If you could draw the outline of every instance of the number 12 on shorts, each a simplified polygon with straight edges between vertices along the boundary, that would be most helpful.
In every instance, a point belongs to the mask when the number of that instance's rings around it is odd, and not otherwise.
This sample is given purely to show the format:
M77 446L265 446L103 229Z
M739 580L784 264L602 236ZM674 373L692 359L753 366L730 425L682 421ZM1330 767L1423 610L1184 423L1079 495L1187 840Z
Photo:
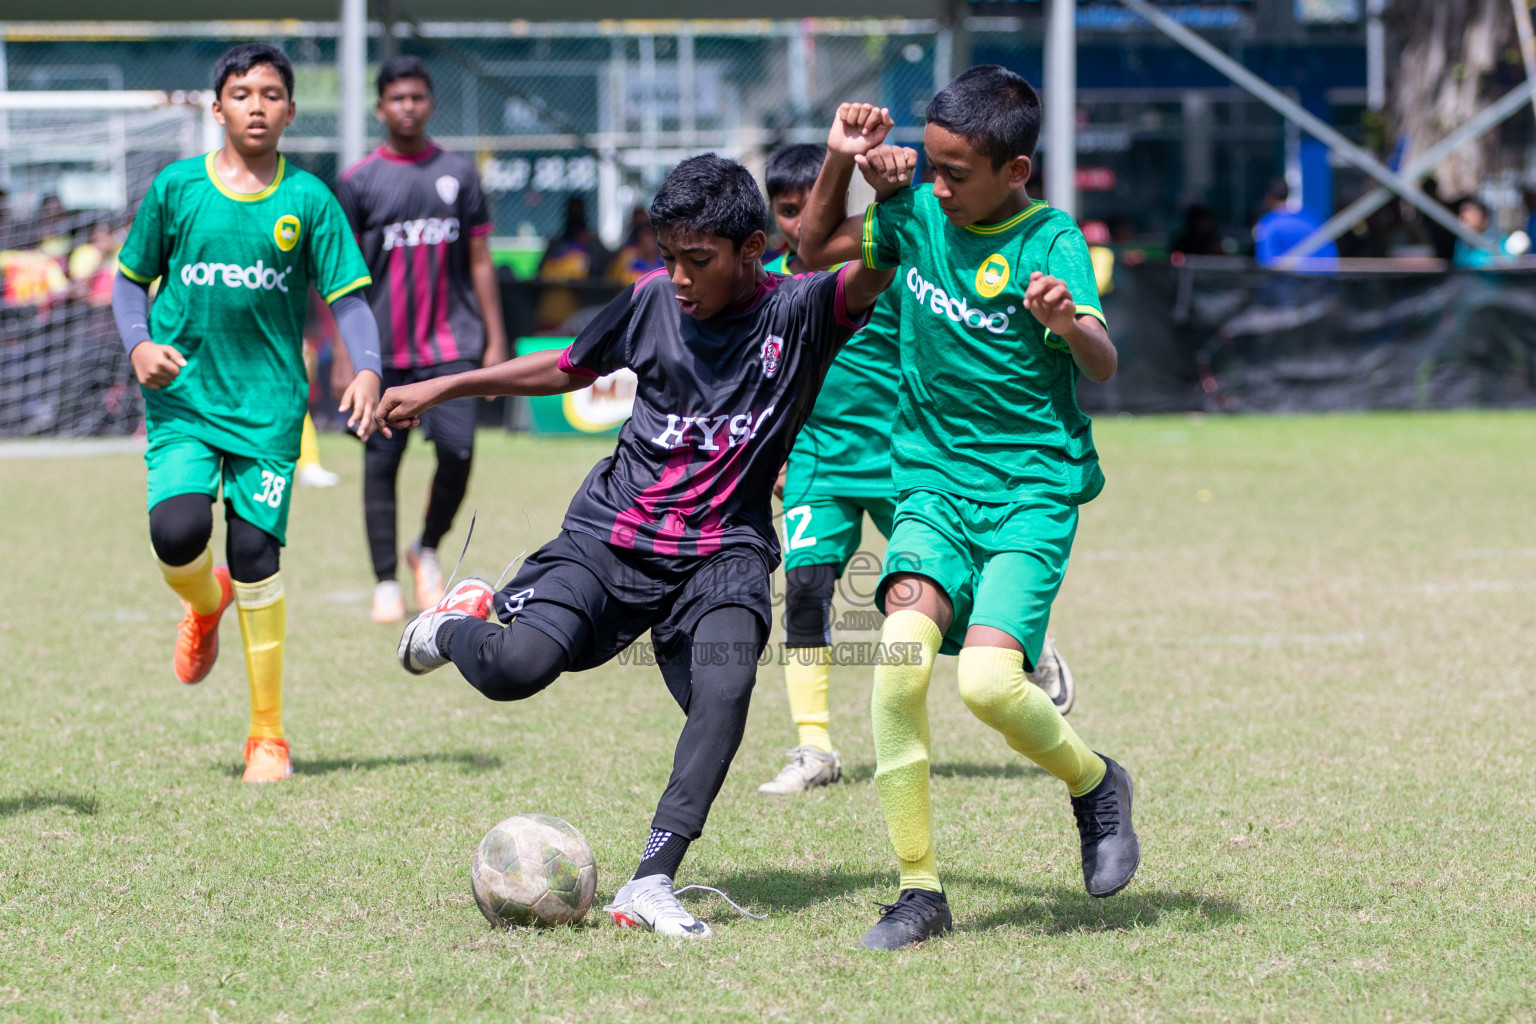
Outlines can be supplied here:
M814 546L818 539L814 536L804 536L812 517L812 508L808 504L784 511L786 527L787 546L791 550Z
M251 496L258 502L264 503L273 509L281 506L284 492L287 482L286 478L269 470L262 470L262 490Z

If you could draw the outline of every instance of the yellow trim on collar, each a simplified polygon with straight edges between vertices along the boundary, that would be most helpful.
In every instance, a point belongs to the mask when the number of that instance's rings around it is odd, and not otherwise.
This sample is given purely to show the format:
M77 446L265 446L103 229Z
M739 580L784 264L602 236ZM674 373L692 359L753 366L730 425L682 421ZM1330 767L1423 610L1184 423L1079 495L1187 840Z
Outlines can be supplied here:
M1006 221L993 225L965 225L965 230L981 235L994 235L1004 233L1011 230L1036 213L1049 208L1049 204L1041 200L1036 200L1028 207Z
M216 150L207 154L205 161L206 173L217 190L226 197L241 202L257 202L270 197L280 185L284 177L286 168L286 158L280 155L276 174L272 182L261 192L253 194L242 193L231 190L220 178L215 167Z
M343 286L327 295L325 301L329 304L360 288L365 287L371 284L371 276L365 275Z
M151 283L155 280L155 276L145 276L130 268L119 259L117 262L118 269L131 280L141 284L147 285Z

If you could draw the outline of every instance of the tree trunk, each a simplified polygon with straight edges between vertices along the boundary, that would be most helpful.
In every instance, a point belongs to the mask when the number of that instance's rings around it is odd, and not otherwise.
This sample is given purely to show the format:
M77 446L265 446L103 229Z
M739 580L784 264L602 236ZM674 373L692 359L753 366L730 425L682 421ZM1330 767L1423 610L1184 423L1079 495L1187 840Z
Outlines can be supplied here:
M1392 105L1398 133L1408 139L1406 160L1429 148L1472 117L1489 102L1488 83L1504 52L1518 45L1510 0L1394 0L1389 13L1394 34L1402 48L1392 78ZM1474 193L1492 164L1497 133L1468 144L1445 159L1435 172L1442 196L1451 197Z

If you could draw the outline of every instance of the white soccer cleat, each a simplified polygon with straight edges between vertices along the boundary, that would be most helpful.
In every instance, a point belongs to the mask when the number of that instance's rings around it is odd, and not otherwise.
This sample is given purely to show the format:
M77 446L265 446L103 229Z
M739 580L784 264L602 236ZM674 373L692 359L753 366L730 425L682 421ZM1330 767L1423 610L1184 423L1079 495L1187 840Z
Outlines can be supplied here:
M604 907L615 923L624 928L648 928L659 934L674 938L698 939L707 938L712 934L709 926L684 909L675 895L671 878L661 873L629 881L616 893L612 903Z
M1029 681L1046 693L1062 716L1069 714L1075 703L1075 680L1069 667L1056 648L1053 639L1047 636L1043 644L1035 671L1028 674Z
M421 547L419 539L409 546L405 553L406 562L413 575L415 596L418 609L427 610L440 602L444 595L444 578L437 551Z
M811 746L799 746L788 751L789 761L773 780L759 786L758 792L768 795L788 795L835 783L841 780L840 762L836 752L827 752Z
M449 659L439 650L437 636L441 628L450 621L470 617L486 619L490 613L494 592L490 584L478 578L468 578L456 584L433 606L419 613L405 627L397 651L399 662L410 673L421 675L448 664Z
M406 621L406 611L401 584L394 580L379 581L374 589L371 618L374 623L389 624Z
M327 488L336 486L340 481L340 475L326 469L319 463L309 463L299 468L297 475L297 481L301 486L313 488Z

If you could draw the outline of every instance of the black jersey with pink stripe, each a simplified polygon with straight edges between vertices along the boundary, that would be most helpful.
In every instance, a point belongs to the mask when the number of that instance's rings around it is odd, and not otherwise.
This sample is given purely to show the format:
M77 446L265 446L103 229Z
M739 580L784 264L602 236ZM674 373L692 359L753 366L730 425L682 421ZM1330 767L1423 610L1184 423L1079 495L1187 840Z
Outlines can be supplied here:
M603 376L627 366L638 378L632 416L621 430L616 451L593 469L570 504L563 527L622 548L678 557L709 556L729 545L753 545L777 559L779 549L770 506L771 489L838 351L863 321L847 315L842 272L769 277L749 300L706 321L683 315L665 270L644 277L602 310L561 357L560 367L573 374Z
M470 274L470 236L490 234L492 225L478 175L471 157L431 146L419 156L401 156L382 147L345 171L337 188L338 198L359 243L374 281L367 294L379 327L384 365L396 369L422 368L462 359L480 360L485 344L484 322Z

